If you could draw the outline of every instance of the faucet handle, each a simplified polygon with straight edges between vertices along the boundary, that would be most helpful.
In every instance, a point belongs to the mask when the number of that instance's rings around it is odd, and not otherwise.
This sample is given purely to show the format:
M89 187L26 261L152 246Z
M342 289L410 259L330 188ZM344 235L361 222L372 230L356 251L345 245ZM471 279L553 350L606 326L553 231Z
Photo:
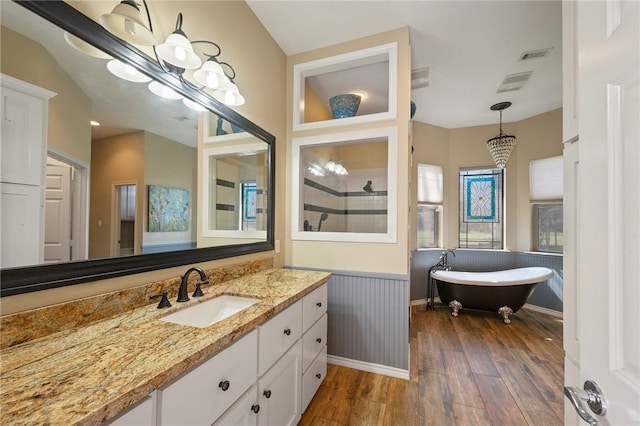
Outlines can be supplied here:
M163 291L163 292L159 294L151 295L149 297L150 300L156 298L161 297L161 299L157 307L157 309L165 309L171 307L171 304L168 299L168 293L167 291Z
M193 295L192 293L192 297L200 297L204 296L204 294L201 289L201 285L204 284L208 283L208 279L207 281L199 281L195 283L195 289Z

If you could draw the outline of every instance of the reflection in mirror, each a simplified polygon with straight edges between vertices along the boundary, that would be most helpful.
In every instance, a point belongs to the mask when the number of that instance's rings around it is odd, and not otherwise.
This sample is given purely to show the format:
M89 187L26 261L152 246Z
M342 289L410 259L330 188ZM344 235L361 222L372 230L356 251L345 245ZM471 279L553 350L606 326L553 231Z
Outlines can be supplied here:
M215 249L196 250L198 240L197 229L199 209L197 173L198 117L206 115L216 117L216 125L225 131L216 137L232 139L244 135L260 145L266 167L260 171L266 189L273 178L273 137L235 112L188 87L180 89L217 114L201 112L206 108L190 99L170 100L155 96L144 83L123 80L112 75L106 65L112 57L127 63L140 64L145 73L166 83L167 77L159 74L144 53L123 46L94 22L63 2L23 2L46 20L14 2L1 2L3 84L13 77L53 91L56 95L49 103L48 125L44 152L48 172L39 172L47 183L60 180L58 169L63 168L70 177L68 209L59 209L56 222L44 217L46 208L38 220L47 226L43 238L50 242L53 236L67 239L67 244L56 248L51 256L40 255L40 261L6 262L2 256L2 296L213 259L272 249L273 218L265 217L261 234L248 241L244 239L227 239ZM171 195L166 198L179 204L183 221L179 227L154 228L151 221L159 219L149 194L152 187L164 188ZM88 53L84 39L99 40L108 53L97 55ZM65 238L54 223L70 223ZM17 242L3 239L3 252ZM90 127L89 120L100 121L100 127ZM46 266L21 268L46 262ZM44 249L39 245L33 249L41 253ZM272 195L264 203L272 205Z
M218 141L212 146L206 146L203 152L203 188L202 213L204 224L203 237L218 237L199 239L198 245L216 245L228 238L266 239L268 203L268 157L266 144L247 133L242 133L231 136L232 143Z
M292 202L294 210L292 233L294 239L334 241L362 241L393 242L396 238L396 216L397 198L395 160L397 143L395 133L389 129L373 129L364 131L316 137L301 138L293 140L294 172L300 176L299 184L294 183Z

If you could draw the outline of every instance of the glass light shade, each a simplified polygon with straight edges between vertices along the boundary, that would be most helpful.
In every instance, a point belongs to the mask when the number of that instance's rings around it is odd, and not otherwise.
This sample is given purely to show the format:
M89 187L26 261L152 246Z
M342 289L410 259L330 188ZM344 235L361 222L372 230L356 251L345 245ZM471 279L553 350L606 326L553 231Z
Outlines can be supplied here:
M97 48L83 40L72 34L65 31L63 36L68 45L72 47L78 51L89 56L100 59L113 59L110 55Z
M183 98L182 100L184 105L195 111L199 112L203 112L207 110L201 105L187 98Z
M181 95L171 88L160 83L156 81L152 81L148 86L151 91L152 92L157 95L164 98L174 100L182 99L182 95Z
M207 60L199 70L195 71L193 75L195 80L202 85L212 89L218 89L228 84L229 81L219 63L213 60Z
M128 42L139 45L148 46L152 46L157 42L154 34L147 27L143 19L142 14L134 2L125 0L116 6L111 13L101 15L99 19L101 24L110 32L116 36Z
M151 78L143 74L136 69L132 66L124 63L116 59L113 59L107 63L107 67L110 72L116 76L120 78L128 81L141 83L148 82L152 79Z
M334 161L330 160L325 166L325 170L326 169L330 171L334 171L336 169L336 165Z
M170 64L180 68L189 69L195 69L201 67L202 61L194 51L192 45L186 37L178 32L174 32L169 36L165 42L156 47L156 52L160 58Z

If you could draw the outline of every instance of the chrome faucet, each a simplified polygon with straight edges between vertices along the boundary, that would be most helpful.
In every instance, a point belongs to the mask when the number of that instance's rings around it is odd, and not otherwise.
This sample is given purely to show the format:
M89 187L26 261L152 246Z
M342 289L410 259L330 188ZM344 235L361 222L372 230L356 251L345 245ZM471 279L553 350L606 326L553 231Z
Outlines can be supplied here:
M451 269L451 268L448 263L448 255L449 253L453 254L454 258L456 257L455 251L451 249L447 249L441 253L438 264L435 266L438 266L442 268L447 271Z
M192 297L200 297L204 295L201 289L201 285L209 282L207 277L205 273L201 268L197 267L193 267L188 270L181 278L181 282L178 294L177 302L185 302L190 300L188 294L188 281L189 275L193 272L197 272L200 276L200 281L196 281L196 287Z

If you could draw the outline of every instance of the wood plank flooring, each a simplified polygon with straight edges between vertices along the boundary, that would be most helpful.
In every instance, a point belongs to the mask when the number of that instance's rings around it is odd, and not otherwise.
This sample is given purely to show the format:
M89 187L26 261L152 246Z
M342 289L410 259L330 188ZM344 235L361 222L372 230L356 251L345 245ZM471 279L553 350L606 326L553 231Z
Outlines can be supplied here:
M507 425L551 426L563 424L563 374L562 319L523 309L513 316L511 324L504 324L497 314L474 311L462 311L458 318L451 317L447 308L438 305L434 311L425 311L423 307L412 308L410 330L410 380L403 380L329 364L327 377L302 417L300 425Z

